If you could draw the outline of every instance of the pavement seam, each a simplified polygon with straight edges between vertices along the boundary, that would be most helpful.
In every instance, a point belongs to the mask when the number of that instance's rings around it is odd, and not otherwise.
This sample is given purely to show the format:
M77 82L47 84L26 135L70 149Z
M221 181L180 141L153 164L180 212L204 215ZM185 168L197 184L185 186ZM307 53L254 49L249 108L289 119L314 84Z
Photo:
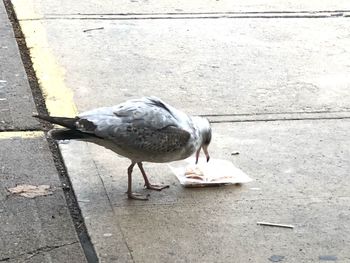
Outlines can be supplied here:
M39 128L27 127L20 127L22 128L10 126L6 126L4 127L0 127L0 133L5 132L30 132L43 131L43 130Z
M266 121L264 122L273 121L293 121L316 120L329 120L350 119L350 111L345 110L343 111L323 111L309 111L301 112L303 111L287 112L270 112L250 113L230 114L201 114L200 116L208 118L212 123L242 122L257 122Z
M335 113L333 114L340 113L346 113L350 114L350 110L340 111L330 111L326 110L324 111L321 110L317 111L293 111L287 112L289 111L281 112L266 112L246 113L235 113L215 114L202 114L198 116L207 116L205 117L214 116L243 116L262 115L277 115L296 114L322 114Z
M4 131L0 132L0 140L3 140L15 138L30 139L35 138L44 137L44 132L40 130L38 131Z
M133 263L135 263L135 261L133 257L132 250L129 245L126 239L126 236L121 226L120 222L117 217L117 225L122 236L122 239L127 249L131 259ZM115 214L114 209L115 208L112 208L113 212L113 214Z
M254 113L252 114L205 114L197 115L203 117L208 118L211 123L225 123L248 122L267 122L290 121L307 121L330 120L345 120L350 119L350 116L334 116L326 117L328 116L312 117L291 117L269 118L267 117L258 119L256 118L246 118L248 117L269 115L274 116L278 115L279 117L285 113ZM0 129L0 139L2 138L1 134L6 133L19 133L40 132L44 132L48 129L42 129L27 127L22 128L22 129L14 127L4 127ZM310 113L286 113L286 115L306 114ZM316 112L311 114L321 115L323 113ZM218 118L227 118L229 119L215 120ZM344 111L338 113L350 113L350 112ZM239 117L247 117L240 120Z
M79 243L78 241L74 241L74 242L67 243L59 245L52 246L48 246L40 247L32 251L27 251L29 252L22 253L12 258L8 257L0 259L0 262L6 262L6 261L18 259L22 257L27 255L27 257L25 259L27 260L33 257L42 253L49 252L56 249L67 246Z
M341 12L345 13L346 12L350 12L350 9L336 9L334 10L311 10L289 11L285 10L275 11L229 11L223 12L225 11L217 12L154 12L150 13L144 12L132 13L134 12L120 13L48 13L45 15L59 15L63 16L72 15L151 15L149 14L156 15L173 15L182 14L186 15L193 14L282 14L307 13L307 14L312 13L332 13L336 12L337 13Z
M269 122L288 121L300 121L319 120L339 120L350 119L350 115L349 117L324 117L316 118L318 117L304 118L284 118L266 119L256 119L248 120L250 119L236 120L220 120L218 121L209 119L210 123L226 123L245 122Z
M41 247L33 251L32 251L25 253L30 255L26 258L28 259L33 257L41 253L45 252L49 252L55 249L71 245L79 243L77 242L79 241L75 241L73 242L60 245L52 246L47 246Z
M106 188L105 184L101 176L95 160L91 157L90 159L91 159L96 170L96 172L100 180L106 196L109 204L112 210L113 214L115 214L115 211L114 211L112 203L108 194L108 192Z
M95 165L96 172L100 180L109 204L113 215L116 215L115 212L114 206L113 205L108 194L108 192L105 186L105 184L102 177L101 177L96 161L92 158L90 159L92 160L94 167ZM133 263L135 263L132 253L132 250L128 244L126 240L126 238L119 221L116 217L117 225L122 236L122 239L127 249L131 259Z
M157 12L149 13L145 12L135 13L131 12L127 13L68 13L64 14L60 13L48 13L40 17L34 16L33 17L21 18L20 21L50 20L55 19L185 19L208 18L321 18L344 17L349 17L350 10L343 9L345 10L319 10L281 11L260 11L236 12L232 11L226 12Z
M330 13L328 14L311 14L307 15L303 14L297 15L250 15L199 15L196 14L192 15L184 15L180 14L174 15L114 15L114 18L110 15L107 16L103 15L96 15L97 17L78 16L78 17L57 16L37 18L23 18L18 21L32 21L55 20L157 20L180 19L248 19L255 19L253 18L262 19L276 19L280 18L287 19L310 18L314 19L337 18L346 18L350 17L350 14L340 13Z

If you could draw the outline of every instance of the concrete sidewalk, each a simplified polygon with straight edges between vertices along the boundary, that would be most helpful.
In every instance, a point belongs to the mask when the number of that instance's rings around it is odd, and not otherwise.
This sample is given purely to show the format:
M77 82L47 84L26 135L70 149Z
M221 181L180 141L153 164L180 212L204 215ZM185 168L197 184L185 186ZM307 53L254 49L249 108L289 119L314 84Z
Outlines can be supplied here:
M327 261L350 262L349 201L350 141L348 132L350 127L350 81L348 74L350 65L349 12L346 1L263 1L165 1L161 3L150 1L99 2L92 0L82 3L46 1L27 1L13 0L15 9L30 49L35 69L46 98L48 109L52 115L70 115L99 106L118 104L126 99L148 95L154 95L189 113L207 115L213 123L214 138L210 148L212 157L228 159L256 180L244 186L196 189L183 189L166 165L154 164L145 165L153 181L171 184L170 189L151 193L150 202L141 202L127 199L125 194L127 178L126 171L129 161L97 146L75 141L59 145L92 241L101 262L320 262ZM256 225L258 221L292 224L294 229L273 228ZM135 173L134 190L143 191L141 175Z
M40 124L31 118L31 114L36 111L31 92L11 25L9 21L2 1L0 1L0 115L0 230L0 262L86 262L85 256L76 233L67 205L58 175L44 133L39 130ZM49 185L53 191L53 195L38 197L32 199L10 194L7 189L23 184L40 185Z

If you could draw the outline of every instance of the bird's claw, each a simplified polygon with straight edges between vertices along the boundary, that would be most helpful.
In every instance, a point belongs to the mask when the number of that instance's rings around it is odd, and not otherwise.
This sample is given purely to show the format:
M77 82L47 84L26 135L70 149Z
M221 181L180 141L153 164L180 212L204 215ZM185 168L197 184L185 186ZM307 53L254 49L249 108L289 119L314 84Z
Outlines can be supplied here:
M138 193L127 193L129 199L140 200L144 200L144 201L148 200L149 195L150 196L149 194L145 195Z
M150 184L145 184L145 188L152 190L160 191L166 188L168 188L171 186L167 185L158 185L154 184L156 185Z

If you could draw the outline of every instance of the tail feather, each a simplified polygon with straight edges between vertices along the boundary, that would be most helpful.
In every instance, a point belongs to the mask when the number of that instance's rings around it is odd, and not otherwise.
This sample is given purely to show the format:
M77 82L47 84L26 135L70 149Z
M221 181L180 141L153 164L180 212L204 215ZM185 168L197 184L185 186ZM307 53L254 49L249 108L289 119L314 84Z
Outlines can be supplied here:
M76 140L83 139L89 139L97 137L96 135L84 133L77 130L63 129L53 129L49 131L48 136L55 140L65 140L78 139Z
M76 117L74 118L62 117L56 117L45 115L33 115L33 117L47 121L51 123L60 125L67 128L74 130L76 130L76 124L75 126L76 121L80 118Z

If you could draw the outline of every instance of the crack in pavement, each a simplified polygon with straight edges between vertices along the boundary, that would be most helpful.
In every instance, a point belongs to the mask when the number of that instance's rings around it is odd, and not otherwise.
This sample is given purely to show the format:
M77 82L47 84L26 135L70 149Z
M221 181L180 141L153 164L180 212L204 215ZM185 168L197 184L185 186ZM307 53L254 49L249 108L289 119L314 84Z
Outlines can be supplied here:
M117 215L115 212L114 206L109 196L103 179L98 168L96 161L91 157L90 157L96 170L96 172L99 178L105 193L107 199L113 215ZM132 254L132 250L127 242L126 237L124 233L120 224L120 220L116 219L119 230L122 236L122 239L128 251L130 258L133 263L135 263L135 261ZM89 150L91 156L92 155L90 151Z
M11 260L15 260L20 258L24 256L26 256L26 260L31 258L39 254L52 251L53 250L63 247L79 243L79 241L76 241L72 242L64 244L52 246L48 246L40 247L32 251L29 251L18 255L12 258L8 257L7 257L0 259L0 262L5 262Z
M294 121L331 120L339 120L350 119L350 111L310 111L308 112L265 112L256 113L244 114L246 113L238 114L204 114L199 116L208 118L212 123L219 123L242 122L257 122L266 121L264 122L273 121Z
M293 118L272 118L252 119L246 119L226 120L214 120L209 118L209 121L212 123L226 123L245 122L265 122L284 121L298 121L317 120L339 120L350 119L350 116L346 116L342 117L320 117L298 118L297 117Z
M245 113L240 113L206 114L201 114L197 116L199 116L208 118L212 123L249 122L274 121L284 121L323 120L337 120L350 119L350 111L346 110L342 111L327 111L320 110L318 111L305 111L283 112L267 112ZM0 127L0 132L44 132L48 129L40 129L33 127L24 128L22 129L11 126L9 127Z
M28 18L23 18L19 21L53 20L137 20L142 19L146 20L159 19L208 19L231 18L327 18L346 17L350 17L350 10L334 10L330 11L324 10L318 11L282 11L242 12L197 12L171 13L173 12L165 13L100 13L102 14L94 13L90 13L82 14L84 13L61 14L45 14L44 17Z
M0 132L38 132L43 131L43 130L37 127L29 127L31 126L25 127L17 127L10 125L8 126L0 126ZM37 125L40 126L40 125L41 124Z
M215 114L208 114L198 115L201 116L209 117L224 116L244 116L263 115L278 115L297 114L344 114L342 113L349 114L350 116L350 112L349 110L341 111L318 110L315 111L293 111L287 112L289 111L277 112L266 112L246 113L241 113L235 114L235 113Z
M343 9L341 10L313 10L289 11L283 10L285 11L248 11L245 12L243 11L212 12L158 12L146 13L148 12L143 13L139 12L140 13L135 13L131 12L127 13L48 13L45 15L53 16L57 15L58 16L62 16L79 15L84 16L103 15L107 16L120 15L182 15L192 15L199 14L197 15L214 14L269 14L292 14L307 13L305 14L314 13L345 13L350 12L350 9Z

